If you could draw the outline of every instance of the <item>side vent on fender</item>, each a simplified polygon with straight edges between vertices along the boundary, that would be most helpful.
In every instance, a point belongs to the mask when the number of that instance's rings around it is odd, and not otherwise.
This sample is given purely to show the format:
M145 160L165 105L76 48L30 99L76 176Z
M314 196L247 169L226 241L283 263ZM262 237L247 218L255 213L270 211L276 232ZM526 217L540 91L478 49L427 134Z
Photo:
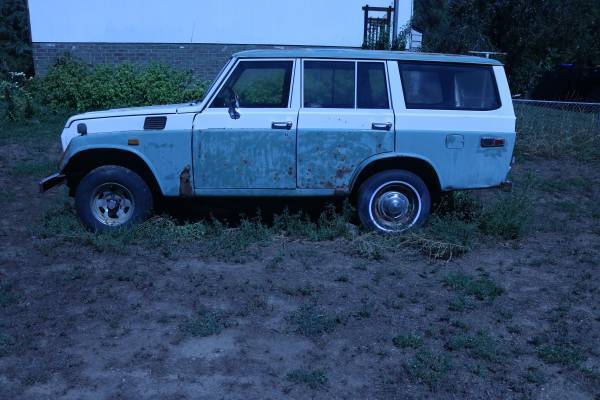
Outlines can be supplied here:
M146 117L144 123L144 130L162 130L164 129L166 125L167 117L165 116L159 116L157 117Z

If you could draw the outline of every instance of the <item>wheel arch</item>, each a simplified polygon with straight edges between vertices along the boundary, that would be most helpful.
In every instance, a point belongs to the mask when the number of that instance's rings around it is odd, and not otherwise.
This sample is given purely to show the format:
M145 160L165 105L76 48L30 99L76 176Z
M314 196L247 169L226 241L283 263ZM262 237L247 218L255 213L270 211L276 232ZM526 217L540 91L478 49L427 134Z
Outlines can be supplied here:
M73 195L79 183L84 176L94 169L104 165L115 165L127 168L138 174L148 185L153 195L162 195L163 191L157 179L154 171L146 159L138 153L132 151L119 148L104 147L102 148L93 148L83 149L71 155L65 162L61 169L62 173L67 176L67 184L70 190L70 195Z
M439 175L435 167L430 161L423 158L412 155L404 155L396 154L394 155L381 156L366 160L357 170L350 183L350 188L351 198L354 200L359 189L363 182L375 174L382 171L393 169L403 169L414 173L423 179L429 190L432 198L438 197L442 191L442 183Z

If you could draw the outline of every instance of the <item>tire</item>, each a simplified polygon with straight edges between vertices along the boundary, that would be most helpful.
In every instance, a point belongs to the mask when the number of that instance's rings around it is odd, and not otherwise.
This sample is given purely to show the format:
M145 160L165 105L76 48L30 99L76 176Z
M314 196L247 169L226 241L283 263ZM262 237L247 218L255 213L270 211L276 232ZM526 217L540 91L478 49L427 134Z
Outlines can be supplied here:
M387 170L376 174L367 179L360 187L357 198L357 210L359 218L363 226L368 229L386 233L399 233L422 225L429 215L431 206L431 198L429 190L426 184L417 174L404 170Z
M120 166L109 165L96 168L87 174L80 182L75 193L75 204L77 213L84 226L90 230L96 232L115 231L143 221L150 217L153 206L153 196L146 182L137 174L131 170Z

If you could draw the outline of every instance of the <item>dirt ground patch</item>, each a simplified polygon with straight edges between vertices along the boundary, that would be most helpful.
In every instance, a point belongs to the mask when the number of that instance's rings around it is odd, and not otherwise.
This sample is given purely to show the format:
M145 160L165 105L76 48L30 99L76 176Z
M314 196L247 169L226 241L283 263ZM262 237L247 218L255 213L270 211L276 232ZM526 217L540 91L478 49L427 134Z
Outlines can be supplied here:
M527 232L520 239L507 239L485 234L478 235L465 254L440 261L408 247L385 248L377 258L356 251L357 241L346 238L319 241L273 235L244 247L220 251L199 242L178 249L168 242L155 248L134 243L91 243L89 239L50 240L38 234L47 213L73 207L63 188L42 196L36 193L35 180L46 172L59 155L58 126L46 126L43 134L21 137L5 127L0 143L0 198L4 214L0 228L0 399L281 399L373 399L481 399L596 399L600 397L600 312L599 308L600 206L600 165L572 160L530 160L518 162L512 174L517 187L525 187L532 204ZM500 195L494 190L473 194L485 203Z

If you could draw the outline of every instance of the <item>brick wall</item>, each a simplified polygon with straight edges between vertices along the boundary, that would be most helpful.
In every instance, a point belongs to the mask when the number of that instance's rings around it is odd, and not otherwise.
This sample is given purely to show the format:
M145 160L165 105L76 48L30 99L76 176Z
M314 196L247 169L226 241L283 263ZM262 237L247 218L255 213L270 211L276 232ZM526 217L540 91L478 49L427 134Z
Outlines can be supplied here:
M194 76L204 80L212 80L233 53L245 50L263 48L272 48L276 46L261 45L188 44L122 43L33 43L33 55L36 74L44 75L59 56L69 54L92 65L116 65L122 63L145 65L153 61L158 63L170 65L177 69L193 72Z

